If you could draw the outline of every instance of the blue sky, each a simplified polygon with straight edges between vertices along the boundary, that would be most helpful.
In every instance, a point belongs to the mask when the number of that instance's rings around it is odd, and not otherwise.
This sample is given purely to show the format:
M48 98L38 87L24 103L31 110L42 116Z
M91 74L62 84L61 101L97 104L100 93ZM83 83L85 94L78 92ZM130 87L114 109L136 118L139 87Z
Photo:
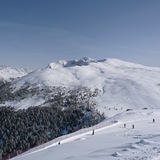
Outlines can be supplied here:
M160 67L159 61L160 57L160 0L25 0L0 0L0 65L9 65L19 67L41 68L46 67L48 63L62 59L67 60L78 59L84 57L89 57L94 59L115 58L151 66L156 66Z

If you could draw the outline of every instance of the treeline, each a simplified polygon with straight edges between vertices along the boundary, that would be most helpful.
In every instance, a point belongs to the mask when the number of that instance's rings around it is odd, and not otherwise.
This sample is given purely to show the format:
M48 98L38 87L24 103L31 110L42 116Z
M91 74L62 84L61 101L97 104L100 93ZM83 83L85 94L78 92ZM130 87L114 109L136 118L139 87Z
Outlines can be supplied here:
M11 82L7 82L5 83L0 81L0 104L4 104L7 101L19 101L33 97L41 98L45 100L46 101L54 100L56 98L61 100L61 104L63 102L62 99L65 101L67 99L73 96L76 97L76 100L80 101L85 99L92 98L98 95L99 90L98 89L94 89L92 92L90 88L81 86L77 87L78 88L71 89L67 87L54 86L50 87L48 86L44 86L41 88L37 87L36 84L31 87L31 85L30 84L26 82L23 86L18 89L14 88ZM78 98L79 96L79 100Z
M50 107L46 107L41 106L37 107L31 107L25 110L26 109L15 111L13 107L0 107L0 158L5 157L7 154L16 152L17 151L22 151L27 150L41 144L53 139L59 136L67 134L75 131L85 127L89 127L96 124L100 122L104 119L104 115L99 113L94 107L88 105L84 105L76 107L69 107L63 108L65 107L56 106L52 104Z

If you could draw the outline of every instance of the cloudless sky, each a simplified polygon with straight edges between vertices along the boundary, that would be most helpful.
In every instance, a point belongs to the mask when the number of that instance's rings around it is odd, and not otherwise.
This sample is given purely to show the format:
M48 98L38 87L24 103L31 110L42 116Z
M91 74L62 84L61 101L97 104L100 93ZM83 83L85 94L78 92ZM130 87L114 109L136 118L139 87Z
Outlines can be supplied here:
M115 58L141 64L160 67L160 0L0 0L0 65L9 65L19 67L42 68L48 65L48 63L59 60L66 60L79 59L83 57L89 57L94 59Z

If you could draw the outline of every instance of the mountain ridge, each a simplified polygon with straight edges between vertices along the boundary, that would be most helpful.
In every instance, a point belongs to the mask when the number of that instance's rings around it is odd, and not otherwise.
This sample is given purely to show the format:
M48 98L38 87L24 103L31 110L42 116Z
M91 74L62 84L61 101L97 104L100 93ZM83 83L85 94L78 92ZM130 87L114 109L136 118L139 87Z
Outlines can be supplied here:
M76 60L67 61L63 60L60 60L56 62L52 62L46 67L52 69L59 67L65 67L63 68L68 67L81 66L85 66L89 64L89 63L93 63L102 62L106 61L107 59L98 60L92 59L88 57L83 57L82 59Z

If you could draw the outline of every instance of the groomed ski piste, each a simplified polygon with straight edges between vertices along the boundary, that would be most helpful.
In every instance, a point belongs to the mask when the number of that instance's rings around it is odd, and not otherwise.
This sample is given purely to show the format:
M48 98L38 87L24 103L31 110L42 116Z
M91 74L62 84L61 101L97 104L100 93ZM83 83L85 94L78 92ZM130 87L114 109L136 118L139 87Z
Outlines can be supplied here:
M127 111L118 114L106 120L100 124L96 126L87 129L83 129L74 133L59 138L48 143L42 145L36 148L34 148L12 159L15 160L62 160L92 160L96 159L101 160L105 159L110 160L159 160L160 158L160 111L155 109L156 110L143 110ZM94 136L92 134L94 128ZM126 124L126 127L123 125Z

